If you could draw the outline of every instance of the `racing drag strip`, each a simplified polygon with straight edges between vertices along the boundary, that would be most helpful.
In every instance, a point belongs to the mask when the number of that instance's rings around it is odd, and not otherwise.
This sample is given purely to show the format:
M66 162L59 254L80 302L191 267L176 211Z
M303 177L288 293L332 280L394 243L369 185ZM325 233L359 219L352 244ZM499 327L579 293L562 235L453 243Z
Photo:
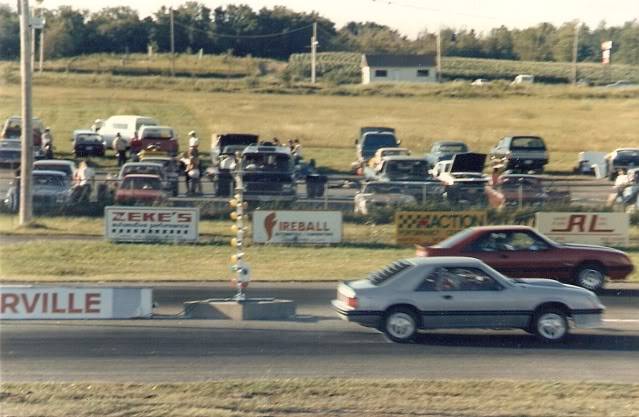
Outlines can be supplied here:
M579 330L563 345L547 345L520 331L436 331L421 335L416 344L402 345L387 342L379 332L337 319L327 303L335 294L335 284L314 284L292 283L282 284L252 283L248 294L253 297L272 296L297 300L299 317L295 320L283 322L237 322L221 320L188 320L175 318L185 300L230 296L234 293L227 283L195 284L182 288L175 284L154 286L156 298L160 303L159 319L118 321L69 321L61 322L27 321L0 322L0 376L3 381L96 381L151 382L192 381L227 378L296 377L426 378L502 378L528 380L582 380L632 382L639 380L639 323L626 321L638 317L639 307L633 289L611 289L612 294L621 291L622 296L604 295L601 300L608 306L606 317L615 322L606 322L601 329Z

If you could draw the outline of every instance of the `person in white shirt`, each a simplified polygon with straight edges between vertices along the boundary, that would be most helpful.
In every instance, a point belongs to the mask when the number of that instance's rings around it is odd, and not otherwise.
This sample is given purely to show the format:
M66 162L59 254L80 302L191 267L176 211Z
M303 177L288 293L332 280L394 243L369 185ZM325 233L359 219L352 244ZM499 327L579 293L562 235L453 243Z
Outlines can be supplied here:
M199 139L197 136L195 131L191 131L190 133L189 131L189 152L190 156L193 156L198 157L199 155L199 149L198 151L199 143Z
M94 176L95 176L93 169L89 167L86 161L81 161L78 169L75 174L75 178L74 178L77 197L78 201L88 201L92 191L93 185L95 180Z

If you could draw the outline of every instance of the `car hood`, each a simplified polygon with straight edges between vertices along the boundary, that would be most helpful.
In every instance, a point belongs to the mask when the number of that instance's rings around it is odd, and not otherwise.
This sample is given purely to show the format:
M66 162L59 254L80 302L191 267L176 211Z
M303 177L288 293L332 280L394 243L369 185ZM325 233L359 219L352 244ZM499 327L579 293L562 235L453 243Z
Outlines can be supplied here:
M597 252L604 251L610 253L614 253L624 255L626 254L622 251L614 248L598 245L585 244L571 243L565 243L560 245L564 248L571 249L586 250L599 251Z
M572 287L572 286L564 284L558 281L550 279L536 278L520 278L516 280L517 283L524 284L531 286L555 287Z
M452 163L450 171L451 173L458 172L482 172L484 168L486 158L486 154L469 152L467 153L463 153L455 154L452 159Z

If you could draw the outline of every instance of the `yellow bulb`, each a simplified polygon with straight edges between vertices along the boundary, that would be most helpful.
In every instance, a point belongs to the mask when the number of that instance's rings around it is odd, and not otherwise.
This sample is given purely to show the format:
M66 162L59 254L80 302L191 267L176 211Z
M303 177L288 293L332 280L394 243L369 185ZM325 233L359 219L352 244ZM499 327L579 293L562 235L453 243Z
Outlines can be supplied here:
M229 205L234 208L238 206L238 200L236 199L232 199L230 200L229 201Z
M230 242L230 245L233 247L237 247L238 243L238 240L236 238L232 238Z
M237 233L238 229L238 226L235 224L233 224L230 229L232 229L230 230L234 233Z
M232 220L236 220L238 219L238 215L236 211L230 213L230 217Z

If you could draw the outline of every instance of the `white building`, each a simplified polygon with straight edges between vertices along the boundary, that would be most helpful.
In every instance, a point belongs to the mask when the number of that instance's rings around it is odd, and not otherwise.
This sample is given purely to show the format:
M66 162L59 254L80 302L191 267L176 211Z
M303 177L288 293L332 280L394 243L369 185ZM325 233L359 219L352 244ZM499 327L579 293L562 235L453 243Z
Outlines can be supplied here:
M402 55L380 54L363 54L361 63L362 71L362 84L400 82L430 82L432 83L437 81L436 66L436 58L435 54L425 55Z

